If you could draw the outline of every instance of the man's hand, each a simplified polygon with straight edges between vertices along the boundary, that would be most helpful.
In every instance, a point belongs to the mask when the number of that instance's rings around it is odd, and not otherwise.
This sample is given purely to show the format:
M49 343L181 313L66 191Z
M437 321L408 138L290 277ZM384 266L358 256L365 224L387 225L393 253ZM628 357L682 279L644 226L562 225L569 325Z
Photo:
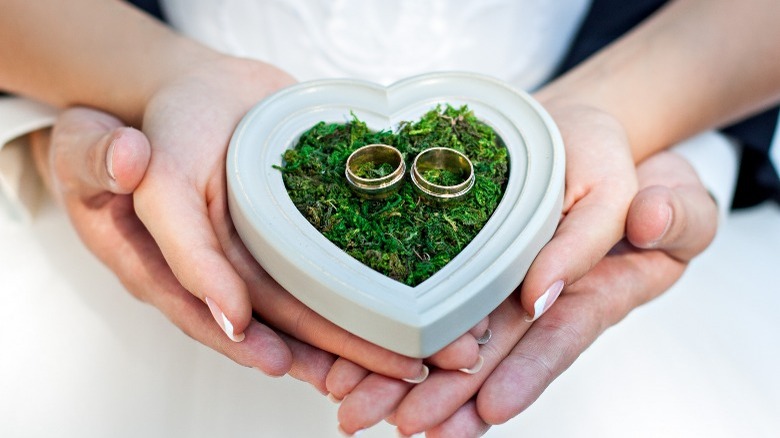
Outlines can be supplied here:
M485 432L491 424L503 423L523 411L607 328L617 323L633 309L659 295L678 279L691 259L711 242L717 225L717 208L690 166L675 153L663 152L648 159L637 168L640 188L628 211L627 237L617 245L586 275L569 287L554 306L534 323L522 320L523 311L515 295L510 297L490 316L491 341L480 348L485 364L480 372L471 376L434 369L427 381L415 387L373 374L358 380L353 377L360 373L351 369L333 367L327 379L329 389L336 382L353 382L350 388L340 387L348 395L339 410L339 421L345 431L352 432L368 427L387 417L402 433L409 434L426 431L429 436L477 436Z
M46 132L35 137L34 148L41 173L63 205L84 242L119 278L136 297L157 307L190 336L224 354L241 364L257 368L270 375L283 375L292 366L291 373L312 383L321 391L325 391L324 378L334 359L332 355L312 347L307 342L347 357L369 369L398 378L417 380L428 374L420 361L395 354L355 337L315 314L285 291L260 268L245 248L229 223L224 251L231 266L246 283L254 314L282 328L276 333L255 319L250 319L251 338L240 343L230 342L219 330L207 305L186 292L142 222L136 216L131 194L146 175L152 147L142 132L124 126L119 120L104 113L82 108L65 111L56 125L50 140ZM470 366L479 359L474 335L466 334L430 360L434 365L455 368ZM487 320L475 328L484 332Z
M200 65L161 87L150 100L145 111L143 130L150 140L152 153L147 172L134 194L135 211L154 239L179 282L189 291L208 305L215 319L232 340L239 341L245 327L252 319L253 312L276 328L312 345L337 354L383 374L418 381L428 373L422 362L391 353L345 332L304 307L278 286L257 264L241 242L229 217L225 171L225 159L229 140L241 117L255 104L270 93L293 82L287 74L265 63L222 56L217 60ZM477 342L468 332L430 360L438 366L450 369L470 368L479 361Z
M34 134L32 145L39 171L54 195L66 210L75 228L87 247L118 276L121 281L135 297L158 308L188 335L243 365L254 367L269 375L283 375L291 370L324 392L324 376L335 357L280 334L255 321L249 324L245 341L240 343L229 342L211 318L208 308L182 287L168 266L158 247L134 212L131 194L143 177L150 157L150 144L141 132L124 126L119 120L100 112L82 108L64 111L59 118L53 132L42 132Z

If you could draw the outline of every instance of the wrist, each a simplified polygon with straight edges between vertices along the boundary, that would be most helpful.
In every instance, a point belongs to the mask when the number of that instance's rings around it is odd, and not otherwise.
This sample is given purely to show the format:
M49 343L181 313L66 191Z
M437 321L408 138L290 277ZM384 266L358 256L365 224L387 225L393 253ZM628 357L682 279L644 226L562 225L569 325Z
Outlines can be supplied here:
M551 111L557 112L564 108L581 108L601 113L615 120L624 129L628 142L628 147L636 164L655 152L664 149L673 143L672 130L665 129L663 122L671 111L643 93L624 92L636 85L621 82L620 65L607 65L601 64L579 68L547 85L535 94L540 103Z

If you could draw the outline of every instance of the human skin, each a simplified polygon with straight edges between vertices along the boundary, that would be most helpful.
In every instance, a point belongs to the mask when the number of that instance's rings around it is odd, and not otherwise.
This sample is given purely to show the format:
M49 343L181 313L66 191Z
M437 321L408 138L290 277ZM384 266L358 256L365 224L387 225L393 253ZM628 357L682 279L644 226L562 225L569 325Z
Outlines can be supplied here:
M690 168L677 156L663 156L646 161L638 170L641 184L645 187L631 205L628 227L636 245L644 247L656 239L657 224L665 222L662 206L671 206L675 220L654 251L641 251L623 242L624 251L609 255L547 314L532 325L521 319L522 310L514 296L507 300L492 319L493 337L483 348L484 368L473 377L435 370L430 382L423 383L413 399L404 401L413 417L393 419L404 428L446 418L428 431L431 436L472 436L487 430L488 424L481 418L477 403L486 404L492 413L491 422L503 422L530 404L541 392L605 327L586 315L603 314L616 321L637 304L653 298L685 265L671 254L688 254L706 245L706 233L689 233L689 229L702 230L714 224L712 204ZM115 272L134 295L153 304L174 320L188 314L186 320L176 322L185 332L244 365L255 367L271 375L281 375L291 365L290 374L315 386L322 393L331 392L340 398L337 382L325 381L346 368L364 368L334 356L280 334L292 351L291 364L287 358L267 354L269 338L266 327L253 322L243 343L228 342L216 326L210 323L207 309L177 283L155 245L129 207L131 191L144 174L150 149L143 133L124 127L120 120L92 110L75 109L64 112L56 125L52 141L45 133L36 135L33 149L41 172L68 213L86 244ZM351 387L360 384L343 405L339 414L346 430L353 430L350 417L354 414L365 428L365 413L357 409L364 401L378 421L388 415L413 385L376 374L361 382L367 371ZM507 359L496 367L501 351L514 345L513 329L520 334L529 330ZM600 297L615 297L614 291L626 284L633 286L622 293L618 305ZM477 400L459 405L487 377ZM538 382L519 393L515 381ZM426 403L425 415L415 414L414 403ZM460 407L448 418L445 413L455 405ZM113 179L108 173L107 158L112 162ZM115 251L121 246L132 246L130 251ZM572 337L571 333L584 333L586 337ZM372 391L382 388L382 398ZM115 153L106 153L113 142ZM148 276L137 277L137 272L148 272ZM258 294L268 293L261 287Z
M495 375L478 377L453 376L434 371L425 387L415 388L405 400L406 385L383 380L353 366L343 366L338 359L327 379L328 388L347 398L338 415L344 429L351 432L375 423L388 414L404 433L427 431L433 436L442 431L480 434L490 424L504 422L524 409L607 327L615 324L634 307L661 293L678 278L688 261L710 243L717 217L711 200L696 179L680 178L692 172L668 154L656 158L651 155L700 131L734 121L780 99L780 57L776 45L780 32L775 22L780 3L768 1L751 2L679 0L669 5L632 32L536 94L562 129L570 163L594 145L622 143L639 165L640 190L628 213L625 231L628 240L619 242L605 258L588 256L582 248L611 249L607 238L594 238L601 230L588 229L585 224L598 224L599 206L577 211L594 193L567 167L567 189L564 216L553 240L542 250L529 271L519 293L523 311L539 321L529 327L506 325L516 339L503 344L494 341L481 349L485 362L481 374L495 368ZM567 287L554 306L547 303L542 309L554 313L538 315L536 303L549 286L562 279ZM599 122L590 126L608 127L599 137L582 138L584 127L575 128L585 113ZM396 394L372 406L364 402L387 390ZM628 289L625 299L616 300L611 293L617 284ZM507 320L496 313L490 316L495 341L496 324ZM506 302L498 311L524 313ZM578 313L568 304L594 311ZM496 368L495 356L508 358ZM588 273L579 281L571 274Z
M142 126L151 146L148 167L132 193L132 212L126 207L122 213L136 215L157 246L177 282L204 303L230 340L242 342L247 328L256 323L252 312L261 314L269 324L304 341L352 359L375 371L391 376L418 380L428 372L421 361L389 352L345 332L304 307L285 305L291 298L256 265L240 273L239 265L247 265L248 254L238 240L227 213L224 163L227 144L236 124L251 106L270 93L294 82L289 75L265 63L225 56L177 35L162 25L121 2L84 0L67 4L46 5L12 1L3 1L4 17L15 16L2 32L9 32L0 49L0 59L8 60L0 78L0 87L62 106L81 103L120 115L124 122ZM449 369L471 368L478 360L478 346L470 331L428 360L430 364ZM27 20L37 20L35 28L45 30L19 40L15 35ZM258 304L257 288L264 288L281 293L263 296L264 302ZM270 344L286 352L284 344L277 339ZM57 81L51 81L51 71L57 71ZM175 323L182 324L182 318L171 318Z
M644 161L637 169L640 188L628 211L627 236L586 275L568 289L551 308L533 323L526 321L516 292L490 315L491 340L480 348L484 363L482 369L474 375L455 374L444 370L433 370L427 381L415 387L403 382L367 372L354 365L346 367L337 360L325 380L329 393L343 399L337 415L341 426L348 434L367 428L384 419L396 425L402 434L425 432L431 437L477 436L483 434L491 425L505 422L522 412L607 328L617 323L633 309L661 294L679 278L690 259L707 246L714 235L717 222L717 208L690 165L674 153L662 152Z
M733 122L769 106L780 99L780 51L776 43L780 38L780 30L775 18L780 15L780 3L772 0L753 0L747 3L733 0L677 0L671 2L630 32L536 93L535 97L558 119L564 114L582 110L612 118L625 132L628 147L636 163L700 132ZM535 318L534 306L545 291L559 279L569 286L593 267L600 257L592 257L597 248L604 253L618 240L607 243L607 238L594 238L592 225L602 223L583 212L581 225L568 226L570 217L564 218L554 239L539 254L524 280L521 290L521 301L524 309ZM579 204L592 199L592 194L575 192L567 185L567 201ZM574 263L561 261L566 249L577 242L573 256ZM567 167L567 183L572 180Z
M39 56L48 62L27 62L23 59L1 77L0 83L7 83L10 89L26 94L34 95L54 103L67 104L82 102L120 114L128 121L144 119L144 129L148 129L153 146L161 145L162 154L153 154L148 173L135 195L140 216L147 219L147 226L155 236L174 272L180 272L179 279L187 275L185 259L191 255L182 250L176 236L169 233L175 227L169 222L156 222L157 216L153 214L151 206L160 204L160 200L155 198L155 186L173 181L173 187L188 190L196 186L194 192L200 197L197 202L220 199L220 187L211 181L220 179L216 168L193 169L193 163L177 163L176 159L187 159L176 152L184 149L191 143L183 141L176 135L184 131L175 127L191 126L194 121L203 120L211 123L212 109L223 108L231 114L216 114L218 121L233 126L240 109L245 110L247 102L267 93L269 89L255 90L250 86L238 100L231 100L219 94L234 92L212 82L217 78L222 82L250 84L274 76L274 69L266 65L261 68L255 64L250 69L246 62L222 57L212 53L203 56L199 48L175 38L167 40L165 44L156 44L157 40L147 40L146 35L139 35L143 41L139 44L134 37L108 46L104 40L94 37L85 45L73 44L68 35L62 31L63 43L78 48L87 54L104 53L113 74L101 78L102 72L94 72L95 63L91 62L74 70L77 74L69 74L72 68L69 64L47 63L57 56L46 56L47 45L34 36L16 45L25 47L24 56ZM567 175L567 185L583 188L567 198L567 213L561 227L552 242L545 249L529 272L521 292L522 308L533 318L539 318L536 304L543 293L561 280L567 286L567 294L576 280L592 268L620 237L628 205L632 197L629 190L620 189L617 197L608 200L609 187L597 192L591 189L604 182L600 176L586 168L571 172L571 166L581 165L581 160L570 160L570 167L566 172L577 177L583 175L594 180L574 181ZM754 71L744 72L743 66L738 63L725 62L730 55L742 60L744 55L744 45L728 45L726 50L717 50L717 59L720 68L708 71L717 77L709 81L699 81L705 85L685 88L685 92L709 93L713 98L705 103L712 103L714 110L702 112L702 119L712 123L732 117L765 100L765 94L752 95L745 89L738 97L747 99L748 104L734 106L730 92L719 86L707 87L705 83L720 83L715 79L737 77L749 84L762 84L765 72L776 66L770 64L767 69L760 69L761 76L753 77ZM625 131L635 159L649 153L653 148L634 150L634 131L629 120L623 120L624 114L611 108L608 104L621 102L627 91L613 95L614 99L601 99L611 94L602 92L600 87L595 87L592 95L574 93L583 88L574 74L558 83L569 87L560 86L561 94L539 95L552 111L561 114L593 107L603 112L594 115L605 123L611 124L614 118ZM209 277L200 278L196 276L184 279L184 283L191 285L190 290L201 298L212 295L224 298L219 301L220 307L228 316L239 333L251 318L245 316L246 301L242 303L240 275L222 262L224 271L214 284L209 285ZM148 65L149 59L176 47L172 52L174 65L168 65L161 56L162 68L158 80L146 78L137 83L136 93L125 89L125 82L120 81L119 86L112 87L105 86L113 79L120 78L130 83L137 82L138 65ZM92 79L86 88L47 89L34 80L41 71L66 72L65 77L68 81L83 81L87 78ZM741 8L734 2L696 2L692 0L675 2L690 7L701 4L704 9L714 6L721 14L725 11L741 12L745 9L762 9L761 13L751 18L767 20L774 15L766 13L767 8L777 7L767 0L759 4L762 8ZM181 91L186 89L208 92L201 95L211 106L199 104L196 109L205 109L205 113L167 112L171 108L191 102L192 96ZM200 223L198 229L207 231L195 237L206 243L214 255L225 257L223 250L214 242L220 242L216 236L225 236L225 229L209 230L205 223ZM580 78L589 78L592 83L600 84L604 73L611 74L620 70L621 62L613 65L607 62L601 65L609 68L604 70L597 68L593 71L582 70ZM107 28L112 29L125 28L123 21L113 22L111 17L96 17L91 19L102 18L100 25L90 31L97 32ZM168 180L172 170L181 168L193 171L186 182ZM587 244L581 243L574 247L560 244L567 241L566 236L574 236L580 233L588 235ZM222 211L208 212L202 206L210 202L202 202L198 211L200 220L213 214L220 223ZM224 294L220 289L221 285L234 283L239 293ZM39 6L29 6L22 2L8 2L13 8L30 8L34 14ZM141 22L132 21L127 33L121 32L124 39L133 34L133 26L143 27ZM770 33L775 30L772 26L756 28L770 34L765 41L777 41ZM142 58L133 52L135 45L147 48ZM603 217L598 206L609 206L610 217ZM19 9L13 9L7 16L29 16ZM662 89L648 94L647 99L657 98L661 94ZM23 70L28 65L44 66L43 70ZM662 62L649 64L655 68L669 65L665 58ZM278 81L269 88L285 83L284 75L278 75ZM32 28L42 28L51 33L49 26L41 26L38 20ZM145 186L148 177L153 174L158 175L150 179L158 183ZM760 45L747 45L751 49L769 49ZM61 16L79 20L83 17L65 14ZM581 257L573 257L569 248L574 248ZM32 24L23 20L17 20L22 26ZM67 34L73 31L72 21L67 29ZM627 50L623 53L628 57L635 51ZM79 96L68 95L68 92L84 93ZM136 106L140 106L143 116L138 115ZM77 4L73 1L67 8L76 8ZM225 78L236 78L237 82L225 81ZM686 103L703 101L681 99ZM543 310L550 309L549 303L544 303ZM235 295L240 297L234 302L229 298ZM640 82L642 87L655 82ZM96 44L100 46L93 50L89 44ZM0 56L9 54L0 48ZM160 33L156 30L148 34L154 36ZM670 79L680 80L677 76L671 74ZM749 38L761 37L753 32ZM625 172L625 166L619 166L620 172ZM694 39L698 34L686 34ZM603 231L593 225L604 226ZM636 82L623 85L632 85L636 88ZM47 13L53 8L47 5ZM645 50L651 54L658 51ZM556 106L563 109L553 111ZM221 156L221 152L210 156ZM648 110L657 106L649 105ZM188 206L196 206L195 201ZM675 45L680 43L674 38Z
M218 113L219 130L234 126L238 112L277 88L290 83L290 77L269 65L229 59L176 34L118 1L84 0L52 5L18 0L2 1L0 57L5 68L0 73L0 87L65 107L81 103L115 113L123 120L137 126L143 119L154 148L182 151L181 142L175 141L183 126L172 124L171 118L215 114L216 104L229 104ZM780 76L780 62L773 44L780 36L773 20L780 6L772 0L752 0L750 8L732 0L677 0L631 34L540 93L538 98L550 104L591 106L610 114L625 128L635 161L709 126L736 119L777 98L780 88L775 78ZM178 277L199 299L210 298L231 323L237 337L252 317L244 284L226 262L212 230L207 229L201 207L192 234L167 233L174 224L147 218L146 223ZM525 311L536 318L538 299L560 281L567 286L585 273L618 240L614 232L604 233L581 247L588 257L578 258L583 263L561 263L563 252L553 244L547 247L528 273L521 295ZM194 93L202 87L216 94L199 100L198 111L181 111L193 98L172 103L168 99L180 97L172 90L188 82ZM155 202L153 193L142 184L138 196L140 217L150 215L143 206ZM205 182L206 178L189 175L200 195L215 188ZM204 251L184 251L181 242L194 236ZM595 222L587 218L571 231L587 232ZM152 158L150 176L160 173L164 161ZM238 91L223 84L251 83L250 88ZM215 276L198 275L209 270L190 269L208 264ZM675 111L674 117L668 117L669 108L697 108L686 112ZM232 99L212 100L219 93L228 93ZM621 215L614 215L609 224L623 223ZM224 137L224 133L209 132L209 138ZM743 68L758 60L760 68ZM164 152L160 157L183 159ZM213 64L224 66L222 70L208 66ZM592 199L584 195L578 202ZM556 236L553 242L566 240Z

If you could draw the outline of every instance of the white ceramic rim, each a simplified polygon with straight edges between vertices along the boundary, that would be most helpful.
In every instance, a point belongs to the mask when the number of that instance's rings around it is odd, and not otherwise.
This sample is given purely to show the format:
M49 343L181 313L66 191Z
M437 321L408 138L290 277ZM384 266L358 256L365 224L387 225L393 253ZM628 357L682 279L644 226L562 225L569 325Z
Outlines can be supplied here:
M448 72L415 76L386 87L369 82L344 79L312 81L286 88L260 102L241 120L230 143L227 160L227 179L230 211L239 234L254 257L284 288L318 313L351 332L396 352L424 358L451 342L494 309L519 285L534 257L552 235L561 212L565 172L563 141L550 115L529 95L493 78L470 73ZM286 192L280 171L271 166L281 164L282 153L296 143L298 137L317 122L347 122L353 113L372 129L394 129L401 120L415 120L438 104L458 106L465 104L482 120L494 128L509 148L510 174L504 197L484 228L465 249L435 275L413 288L402 284L364 266L327 240L298 212Z

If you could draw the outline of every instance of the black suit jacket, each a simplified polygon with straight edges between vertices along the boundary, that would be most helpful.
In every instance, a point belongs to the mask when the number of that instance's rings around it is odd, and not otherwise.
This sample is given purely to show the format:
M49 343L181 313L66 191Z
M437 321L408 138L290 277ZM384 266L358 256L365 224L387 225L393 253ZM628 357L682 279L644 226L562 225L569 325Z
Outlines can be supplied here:
M768 153L778 120L778 108L776 107L755 116L723 129L724 133L738 140L743 146L739 175L733 207L738 208L752 206L768 199L773 199L780 204L780 180L769 159ZM631 29L665 4L667 0L593 0L589 11L565 59L559 69L559 73L563 73L584 60Z

